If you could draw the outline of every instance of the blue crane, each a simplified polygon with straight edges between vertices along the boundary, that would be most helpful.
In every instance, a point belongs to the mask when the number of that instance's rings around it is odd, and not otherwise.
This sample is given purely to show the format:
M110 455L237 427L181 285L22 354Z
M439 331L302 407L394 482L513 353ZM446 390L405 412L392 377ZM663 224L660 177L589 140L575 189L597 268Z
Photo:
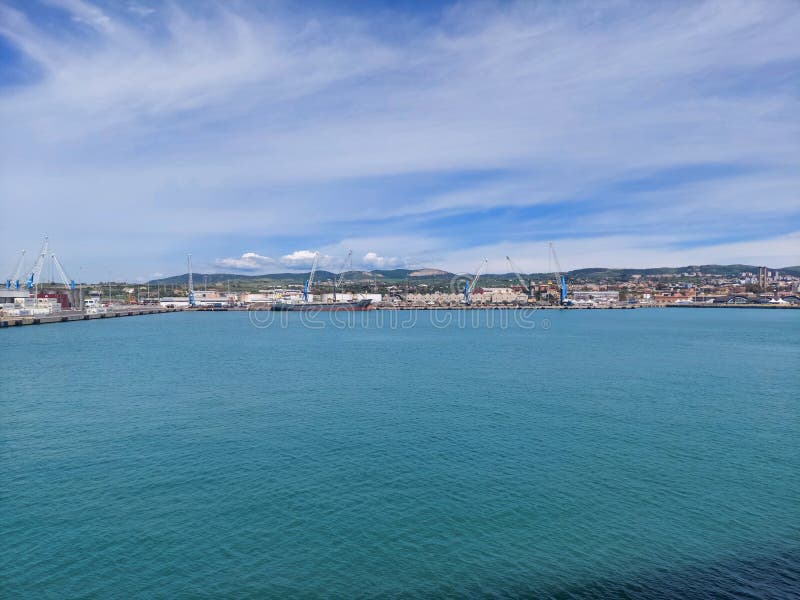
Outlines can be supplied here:
M18 290L20 287L20 283L19 278L22 268L26 251L22 249L22 251L15 270L13 274L6 280L5 285L6 289L12 289Z
M25 285L26 289L31 289L38 285L44 263L48 253L49 241L46 235L40 252L29 275Z
M562 306L565 304L567 295L567 286L564 274L562 272L561 268L553 243L549 242L549 252L555 267L554 275L555 275L556 284L559 289L559 302Z
M304 302L309 302L309 291L313 284L314 276L317 269L318 262L319 256L319 252L315 252L309 277L306 281L304 285L303 291L302 298Z
M76 287L75 281L68 278L60 262L54 253L52 253L51 256L53 263L60 278L65 287L70 290L74 290Z
M484 258L484 260L474 276L471 282L466 280L464 284L463 298L462 302L466 305L471 305L471 295L475 288L478 280L481 274L487 265L488 263L488 259Z
M193 285L193 278L191 260L191 254L188 254L187 258L188 280L188 304L191 308L195 306L195 299Z
M529 282L526 283L522 276L518 266L511 260L509 256L506 256L506 259L512 272L514 273L519 283L527 297L529 302L530 302L533 296L533 291Z

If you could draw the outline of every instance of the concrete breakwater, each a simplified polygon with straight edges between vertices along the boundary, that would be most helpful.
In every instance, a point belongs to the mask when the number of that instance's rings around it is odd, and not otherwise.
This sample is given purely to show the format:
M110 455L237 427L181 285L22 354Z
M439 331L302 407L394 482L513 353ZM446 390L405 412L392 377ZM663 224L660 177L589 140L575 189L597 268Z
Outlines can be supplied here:
M32 325L102 319L179 312L182 309L147 306L127 306L108 310L101 313L85 313L81 311L63 311L44 315L28 316L0 316L0 328L28 325Z

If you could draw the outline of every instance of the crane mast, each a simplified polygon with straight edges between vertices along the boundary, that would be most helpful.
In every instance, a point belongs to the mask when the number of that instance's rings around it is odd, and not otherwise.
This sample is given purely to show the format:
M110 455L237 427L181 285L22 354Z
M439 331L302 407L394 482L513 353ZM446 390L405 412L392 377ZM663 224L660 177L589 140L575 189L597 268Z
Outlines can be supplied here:
M516 264L511 260L509 256L505 256L511 270L515 275L522 288L526 295L530 298L532 294L532 291L530 287L530 284L525 282Z
M195 306L195 301L193 285L193 278L191 260L191 254L188 254L187 258L188 278L188 304L191 308Z
M5 285L6 289L14 289L18 290L20 287L20 283L19 278L22 268L26 251L27 250L22 250L21 254L15 269L14 273L6 280Z
M305 283L303 291L303 301L308 303L309 297L309 291L312 287L315 274L317 267L319 255L319 252L315 252L310 273L309 278Z
M481 274L487 265L489 260L485 257L483 262L478 269L474 277L471 282L465 281L464 288L464 296L463 301L465 305L470 305L471 301L471 295L475 288L478 280Z
M555 270L554 273L559 292L559 300L560 304L564 304L566 300L567 288L565 278L562 272L561 268L553 243L549 241L549 252L553 262Z
M38 285L43 265L48 253L49 241L46 235L40 252L26 282L26 288L29 289L33 288Z
M352 250L349 250L347 256L343 262L340 271L339 275L334 281L334 288L333 292L334 296L334 302L336 302L337 289L341 289L348 264L352 264Z

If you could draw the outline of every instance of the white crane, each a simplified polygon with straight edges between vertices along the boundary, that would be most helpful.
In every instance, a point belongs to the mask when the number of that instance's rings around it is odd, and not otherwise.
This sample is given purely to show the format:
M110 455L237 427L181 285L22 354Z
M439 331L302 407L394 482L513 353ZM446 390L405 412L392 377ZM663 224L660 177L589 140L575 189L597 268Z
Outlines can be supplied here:
M343 284L346 271L348 265L352 265L352 250L349 250L347 256L343 262L341 267L339 275L334 281L334 287L333 291L334 297L334 302L336 302L337 289L341 289Z
M33 288L38 285L44 263L48 253L49 241L46 235L40 252L26 282L26 288L29 289Z
M555 269L554 273L557 287L558 285L559 292L559 303L563 305L566 300L567 288L565 278L562 272L561 267L552 242L549 242L549 256L553 261Z
M465 280L464 289L464 296L463 301L465 305L470 305L471 301L471 295L475 288L478 280L481 274L486 267L488 263L488 259L485 257L483 262L476 272L474 277L471 282Z
M52 253L51 256L53 263L60 278L65 287L70 290L74 290L76 286L74 280L69 279L64 270L60 262L54 253Z
M27 250L22 250L22 251L14 272L6 281L5 286L7 290L13 288L18 290L20 286L19 278L22 268L26 251Z
M532 298L532 291L529 283L526 283L521 274L516 264L511 260L509 256L506 256L506 259L512 272L514 273L522 288L528 297L528 298Z
M188 254L187 258L188 280L188 304L191 308L195 306L195 301L193 285L193 278L191 260L191 254Z
M308 302L309 298L309 291L313 284L314 276L317 269L318 262L319 256L319 252L315 252L310 273L309 278L305 283L302 297L304 302Z

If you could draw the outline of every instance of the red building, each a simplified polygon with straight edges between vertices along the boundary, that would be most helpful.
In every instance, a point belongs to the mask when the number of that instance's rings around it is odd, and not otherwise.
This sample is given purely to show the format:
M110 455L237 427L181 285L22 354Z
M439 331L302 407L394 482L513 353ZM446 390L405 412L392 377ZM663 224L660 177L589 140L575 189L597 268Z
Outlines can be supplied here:
M47 298L56 299L61 306L62 310L66 310L70 309L71 305L69 294L66 292L48 292L46 293L39 293L37 297L40 298Z

